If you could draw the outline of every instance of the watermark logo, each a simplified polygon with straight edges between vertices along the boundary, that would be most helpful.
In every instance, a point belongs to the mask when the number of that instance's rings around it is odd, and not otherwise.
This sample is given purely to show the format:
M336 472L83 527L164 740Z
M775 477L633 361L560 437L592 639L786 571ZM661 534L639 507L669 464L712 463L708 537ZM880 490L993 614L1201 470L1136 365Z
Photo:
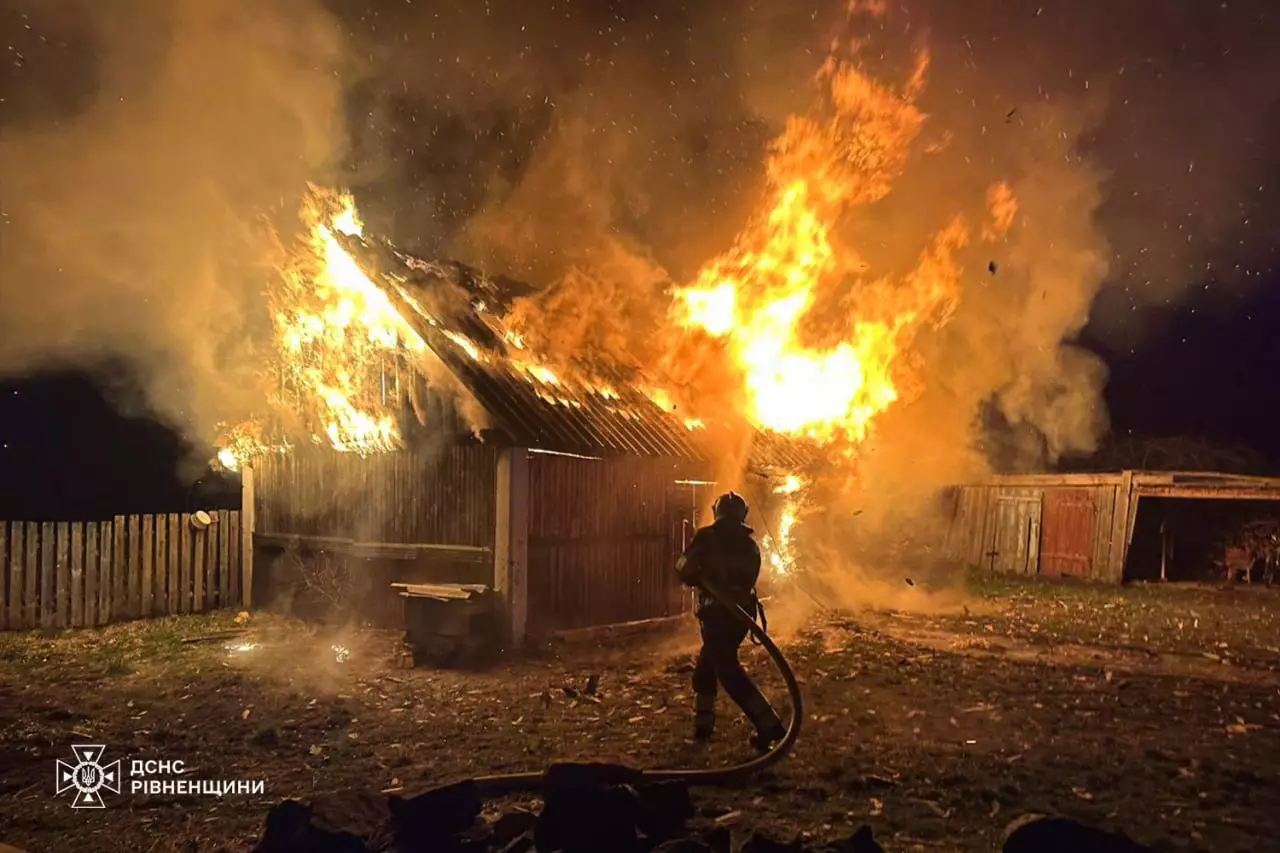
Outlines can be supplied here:
M182 760L129 759L127 776L122 770L123 761L118 759L108 764L101 763L106 748L102 745L72 745L75 764L60 760L56 761L56 795L75 790L72 808L105 808L102 791L118 795L124 792L126 778L129 795L175 796L191 797L196 796L259 795L265 793L265 783L261 780L195 778Z
M76 763L72 764L59 759L56 763L56 794L61 795L72 790L76 792L71 806L77 809L99 809L106 807L100 792L104 789L115 794L121 793L121 763L119 759L105 765L101 762L105 751L105 745L82 745L70 746Z

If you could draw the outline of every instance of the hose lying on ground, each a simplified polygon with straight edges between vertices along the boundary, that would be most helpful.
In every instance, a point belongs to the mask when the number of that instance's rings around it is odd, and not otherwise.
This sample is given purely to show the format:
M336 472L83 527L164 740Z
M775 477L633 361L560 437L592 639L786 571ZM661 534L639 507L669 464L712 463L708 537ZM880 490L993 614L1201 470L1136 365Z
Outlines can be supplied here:
M703 588L718 602L725 605L765 649L783 677L789 694L791 716L785 735L766 752L742 763L720 768L663 770L644 769L635 771L640 782L682 781L690 785L710 786L731 784L766 768L784 758L794 745L799 735L803 713L802 696L793 671L781 651L765 631L745 610L735 604L711 583L704 583ZM550 770L475 777L472 781L484 797L497 797L524 791L541 789Z

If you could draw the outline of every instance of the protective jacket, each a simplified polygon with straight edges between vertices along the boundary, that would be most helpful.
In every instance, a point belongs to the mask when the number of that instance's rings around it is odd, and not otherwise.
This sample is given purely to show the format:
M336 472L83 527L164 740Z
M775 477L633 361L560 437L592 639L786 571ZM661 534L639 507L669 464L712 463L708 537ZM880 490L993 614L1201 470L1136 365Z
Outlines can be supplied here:
M702 643L692 677L692 685L695 696L695 740L705 740L713 735L717 684L720 684L756 727L757 734L754 742L758 749L767 750L786 734L777 714L746 672L738 656L740 647L749 629L731 610L733 605L739 606L764 629L766 621L755 590L761 567L761 553L745 521L747 507L740 497L731 492L718 499L714 508L718 519L712 525L699 529L677 564L677 571L682 581L692 586L709 580L727 601L716 600L700 588L698 613Z
M697 530L677 565L677 571L681 581L689 585L695 585L703 578L707 578L728 595L752 617L756 617L758 605L755 588L761 569L761 552L752 535L754 531L748 525L725 519ZM705 591L699 590L698 615L716 603Z

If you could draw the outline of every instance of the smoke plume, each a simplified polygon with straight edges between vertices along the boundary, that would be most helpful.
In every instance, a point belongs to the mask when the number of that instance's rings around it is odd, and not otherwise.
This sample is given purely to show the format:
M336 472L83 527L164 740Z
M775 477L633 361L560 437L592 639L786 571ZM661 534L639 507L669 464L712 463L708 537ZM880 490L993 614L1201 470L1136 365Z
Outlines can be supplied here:
M660 2L633 14L576 12L549 28L512 6L493 16L459 9L434 20L434 37L452 46L433 64L406 70L407 49L389 48L383 60L400 70L402 91L384 100L385 111L427 120L421 105L434 96L430 125L472 145L466 158L418 177L416 195L474 210L451 225L429 211L408 228L467 259L543 287L512 314L527 339L552 358L601 353L668 369L714 406L733 409L743 403L721 358L691 340L653 352L670 306L670 284L691 282L701 265L725 251L760 204L767 142L815 104L813 78L834 38L860 41L859 62L877 79L903 81L922 48L932 55L928 81L918 101L927 123L906 167L885 196L851 210L835 234L848 256L866 267L865 284L836 282L818 300L835 325L884 296L870 283L908 281L937 234L955 225L966 235L945 258L959 277L959 296L946 324L920 327L895 367L900 400L877 419L854 467L825 478L818 501L840 518L809 519L832 554L858 554L871 574L936 515L939 488L1000 470L1033 470L1094 449L1107 427L1104 361L1075 342L1088 322L1122 346L1135 340L1131 306L1175 298L1198 283L1213 252L1261 230L1254 197L1268 167L1252 154L1275 125L1274 97L1264 91L1268 25L1257 4L1152 12L1149 3L915 2L829 4L814 16L789 4L705 4L678 16ZM741 465L742 443L727 441L723 469ZM402 159L390 169L401 180L412 170ZM1257 246L1249 244L1236 255L1245 265ZM1014 203L991 194L1007 186Z
M50 368L91 367L104 359L127 361L142 380L146 408L206 450L219 420L234 420L260 403L252 335L269 323L263 292L273 248L264 216L277 212L291 226L307 180L324 181L332 174L345 145L340 86L344 49L337 22L309 0L243 4L234 0L130 0L112 3L60 0L8 3L3 26L20 61L0 74L0 227L0 373L19 374Z
M842 503L863 508L862 529L894 529L907 509L929 510L938 487L1000 469L1035 468L1092 448L1106 427L1103 362L1074 343L1086 323L1117 349L1135 341L1132 306L1178 298L1190 286L1253 280L1275 224L1267 151L1278 122L1272 76L1276 24L1261 1L1224 4L1050 3L1033 0L909 0L903 3L668 2L578 4L560 12L515 0L423 4L330 0L328 13L303 0L267 3L62 0L18 5L7 23L21 62L0 77L0 312L0 371L20 372L123 354L145 371L148 405L196 438L257 402L249 335L263 323L258 214L272 209L292 218L305 182L329 183L339 159L369 227L419 255L451 255L543 288L513 313L527 339L549 355L608 354L652 365L671 353L653 351L670 307L669 285L692 281L703 264L725 251L761 204L768 142L815 104L814 76L835 40L860 40L859 60L879 79L904 81L922 47L932 59L919 104L927 122L905 170L885 197L857 208L839 224L838 241L875 276L900 281L957 216L969 241L952 255L963 285L948 323L919 329L899 364L901 400L876 420L852 481L840 480ZM989 189L1005 181L1017 210L1002 230ZM693 347L682 369L702 376L724 365ZM824 310L854 310L872 296L827 299ZM713 399L729 409L742 403L731 387ZM361 56L359 74L343 60Z
M1106 378L1100 361L1071 344L1098 304L1091 321L1127 338L1134 332L1113 302L1168 299L1192 284L1210 249L1242 239L1250 201L1266 169L1250 156L1274 125L1274 99L1265 94L1268 22L1257 3L1159 12L1157 27L1146 4L943 3L915 0L845 32L845 3L795 11L790 4L701 4L691 12L658 2L628 12L605 4L551 18L516 4L456 5L445 11L409 6L378 19L379 75L394 81L376 101L387 128L431 128L415 157L386 155L400 143L365 150L384 186L412 184L413 194L385 190L388 209L420 211L416 222L398 213L402 240L429 239L483 265L547 288L516 314L555 354L603 349L641 358L648 331L665 318L667 281L683 282L729 244L760 198L765 143L780 131L785 117L809 111L814 91L811 80L834 36L858 36L878 76L902 79L914 50L927 45L933 62L921 105L928 116L925 145L886 199L859 212L844 241L881 271L903 270L951 215L963 214L974 238L964 257L964 294L951 324L917 340L918 396L884 416L864 469L901 471L900 456L920 457L902 488L919 478L943 483L980 472L990 454L1004 467L1034 467L1092 447L1106 423L1097 395ZM1013 187L1019 211L1004 243L978 240L987 220L985 188L1002 179ZM418 45L425 40L442 47L429 62L416 61ZM994 406L1003 436L983 436ZM453 228L436 212L444 206L459 220ZM409 34L400 41L383 38L388 27ZM1207 97L1225 88L1232 99Z

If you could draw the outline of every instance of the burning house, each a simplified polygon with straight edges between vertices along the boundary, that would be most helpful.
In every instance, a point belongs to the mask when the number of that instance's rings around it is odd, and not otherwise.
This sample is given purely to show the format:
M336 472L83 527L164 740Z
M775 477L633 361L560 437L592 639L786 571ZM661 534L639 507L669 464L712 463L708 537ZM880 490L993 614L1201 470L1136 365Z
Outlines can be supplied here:
M395 620L397 595L473 596L496 589L511 638L531 633L671 615L687 605L670 569L712 481L763 483L747 492L760 518L775 495L785 510L762 525L771 564L786 569L800 473L820 491L852 476L882 413L921 395L919 341L947 326L960 308L967 246L986 250L1006 240L1019 205L1008 182L993 180L973 214L931 218L914 254L899 238L878 263L858 252L841 232L851 212L884 199L920 145L926 115L917 104L930 62L922 51L901 85L880 84L856 64L833 57L814 76L818 97L811 112L792 117L766 151L764 191L730 245L664 292L650 323L626 324L626 352L588 358L565 347L525 346L510 284L453 264L426 263L364 236L350 197L318 190L303 209L309 246L282 259L280 278L270 296L278 359L269 389L272 415L228 430L221 458L231 468L251 458L259 595L300 589ZM833 482L818 483L808 465L816 447ZM550 311L538 319L540 335L563 318ZM362 590L340 589L335 580L355 576ZM467 588L425 590L428 583L470 584ZM669 404L676 397L699 405L687 412Z
M317 242L326 287L353 290L349 304L326 293L324 310L277 317L283 340L299 354L280 381L283 396L305 394L330 403L310 442L291 447L265 440L261 429L235 431L223 460L233 467L245 456L253 504L256 601L344 607L358 617L385 625L401 625L406 601L496 596L505 634L517 645L526 635L678 615L688 607L688 594L674 578L673 565L708 502L717 472L709 448L720 426L682 417L659 390L646 388L635 373L599 365L560 372L538 360L504 324L500 310L520 287L454 263L429 263L398 253L392 247L322 225ZM797 470L806 463L801 444L756 431L743 454L756 483ZM352 334L341 334L342 359L326 364L327 335L345 320L370 350L362 376L352 376Z

